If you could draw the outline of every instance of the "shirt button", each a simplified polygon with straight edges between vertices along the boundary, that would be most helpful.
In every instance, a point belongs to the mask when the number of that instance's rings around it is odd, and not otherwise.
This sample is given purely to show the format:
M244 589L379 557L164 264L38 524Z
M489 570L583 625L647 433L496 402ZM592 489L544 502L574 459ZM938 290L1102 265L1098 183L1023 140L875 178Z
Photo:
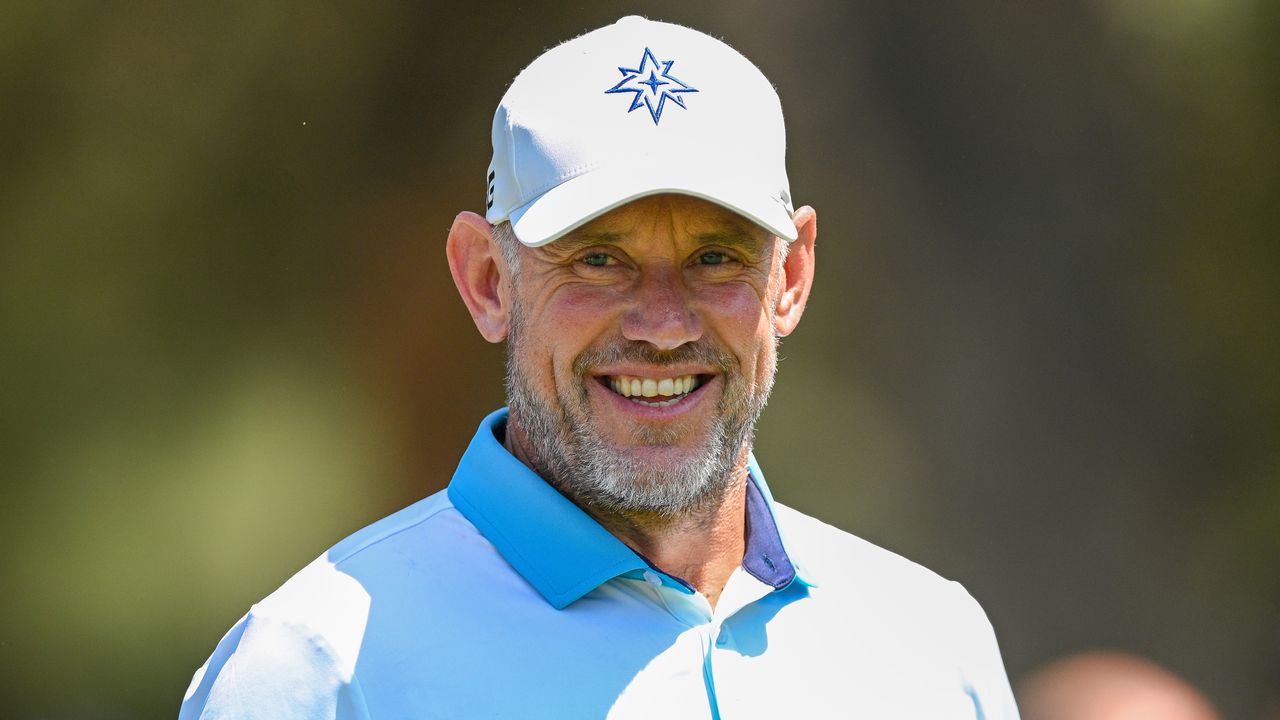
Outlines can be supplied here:
M661 587L663 583L660 577L652 571L646 570L643 574L643 578L647 583L656 588Z

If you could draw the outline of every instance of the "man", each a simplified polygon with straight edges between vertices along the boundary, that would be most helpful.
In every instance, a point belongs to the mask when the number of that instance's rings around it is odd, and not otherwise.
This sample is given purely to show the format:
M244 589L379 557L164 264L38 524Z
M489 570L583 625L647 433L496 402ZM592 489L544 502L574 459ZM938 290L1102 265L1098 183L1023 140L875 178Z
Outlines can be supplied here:
M907 561L775 503L750 450L753 427L771 391L778 340L798 326L813 279L816 217L812 208L792 209L784 163L782 108L771 85L749 61L719 41L684 27L628 17L544 53L515 79L495 114L486 217L463 212L448 235L448 261L460 294L485 340L508 343L508 407L483 421L447 489L375 524L340 543L248 612L192 679L182 718L448 718L741 717L1012 718L1016 711L990 626L978 605L960 588Z

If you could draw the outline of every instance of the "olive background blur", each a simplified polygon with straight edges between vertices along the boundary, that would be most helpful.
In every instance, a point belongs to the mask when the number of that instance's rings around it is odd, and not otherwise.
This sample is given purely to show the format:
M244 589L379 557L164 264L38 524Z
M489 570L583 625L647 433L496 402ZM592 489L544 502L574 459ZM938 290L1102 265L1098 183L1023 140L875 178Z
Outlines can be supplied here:
M483 207L491 113L510 79L545 47L634 11L714 32L751 57L777 85L787 113L793 196L820 211L818 279L804 324L783 346L779 383L758 432L757 452L779 499L962 581L989 611L1014 679L1055 656L1090 647L1116 647L1150 657L1201 687L1230 717L1256 718L1280 692L1280 2L1239 0L1111 0L1029 3L754 2L343 3L258 1L209 4L16 3L0 23L0 717L11 718L173 718L191 675L243 611L342 536L445 485L480 417L502 403L502 349L482 342L451 285L443 243L454 213Z

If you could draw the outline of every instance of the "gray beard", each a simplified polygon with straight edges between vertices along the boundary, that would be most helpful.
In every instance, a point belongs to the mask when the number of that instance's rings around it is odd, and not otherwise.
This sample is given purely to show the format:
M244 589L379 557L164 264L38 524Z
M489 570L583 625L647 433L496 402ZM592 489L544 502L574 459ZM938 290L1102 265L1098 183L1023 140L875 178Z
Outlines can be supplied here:
M586 350L573 360L574 386L558 391L555 404L536 393L521 363L524 322L519 299L515 300L507 347L506 388L511 415L523 432L534 471L581 506L612 515L682 516L717 503L735 483L734 468L749 448L756 423L771 390L776 369L776 345L766 349L768 366L763 385L751 394L735 357L699 341L670 351L659 351L644 343L626 341L612 347ZM681 467L665 469L642 463L615 448L596 431L587 390L592 368L628 360L657 365L691 361L717 369L724 384L714 423L701 447ZM655 447L670 446L695 428L676 423L664 428L646 430L638 439L642 444Z

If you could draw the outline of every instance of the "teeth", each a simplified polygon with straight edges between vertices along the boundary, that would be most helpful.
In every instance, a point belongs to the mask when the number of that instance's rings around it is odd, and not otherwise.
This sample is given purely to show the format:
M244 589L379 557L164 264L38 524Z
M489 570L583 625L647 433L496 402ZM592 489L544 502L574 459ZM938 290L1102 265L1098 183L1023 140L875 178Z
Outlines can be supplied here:
M696 383L696 378L692 374L680 377L659 379L624 376L609 377L609 385L618 394L631 398L648 398L663 397L668 399L658 401L635 401L654 406L664 406L674 403L682 396L692 391Z

